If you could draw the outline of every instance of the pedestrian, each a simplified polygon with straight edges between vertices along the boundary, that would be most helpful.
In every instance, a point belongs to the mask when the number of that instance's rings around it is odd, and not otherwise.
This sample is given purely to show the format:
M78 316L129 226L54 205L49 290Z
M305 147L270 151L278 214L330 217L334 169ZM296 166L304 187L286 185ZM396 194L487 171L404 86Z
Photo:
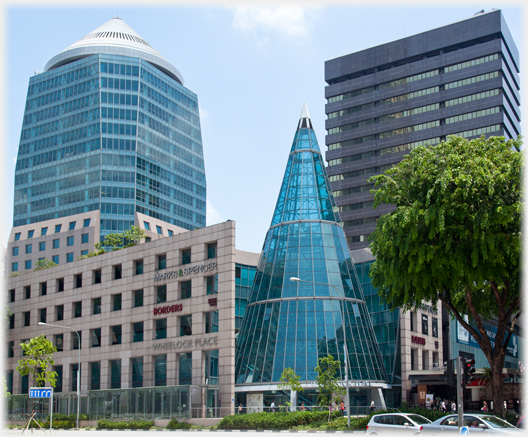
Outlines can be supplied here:
M341 412L344 417L345 414L345 407L343 402L341 402L340 407Z
M238 410L238 414L242 414L243 408L241 403L240 402Z
M446 407L445 400L442 400L440 404L440 411L444 412L446 411Z
M301 409L300 407L301 411L305 411L305 406L303 401L301 404Z
M271 406L271 412L274 413L275 405L274 401L272 401L270 408Z
M456 405L455 401L452 401L451 408L451 412L454 413L456 412Z
M482 406L481 410L487 412L488 410L488 406L486 401L483 401L483 408Z
M373 413L375 409L375 404L373 399L371 399L370 408L370 413Z

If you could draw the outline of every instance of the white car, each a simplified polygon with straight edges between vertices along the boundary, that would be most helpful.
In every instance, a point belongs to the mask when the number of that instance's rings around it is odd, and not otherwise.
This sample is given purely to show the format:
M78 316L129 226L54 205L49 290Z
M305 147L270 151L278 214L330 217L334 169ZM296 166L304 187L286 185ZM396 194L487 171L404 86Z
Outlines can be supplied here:
M411 413L386 413L375 415L371 418L367 427L366 435L371 436L382 435L395 432L398 434L402 433L413 434L418 434L424 425L432 423L430 420L420 415Z
M524 434L525 430L518 429L509 423L498 417L488 414L463 414L464 423L461 425L468 428L469 434L474 436L493 434L512 434L517 435ZM434 435L441 436L447 434L456 434L460 435L458 428L458 414L452 414L441 418L427 425L424 425L421 434Z

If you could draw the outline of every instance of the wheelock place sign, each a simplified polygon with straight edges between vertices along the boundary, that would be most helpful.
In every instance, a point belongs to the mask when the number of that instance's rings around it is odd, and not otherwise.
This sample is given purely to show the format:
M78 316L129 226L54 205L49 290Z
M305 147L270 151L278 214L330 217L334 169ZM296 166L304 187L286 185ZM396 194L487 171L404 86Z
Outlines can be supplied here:
M218 344L217 336L213 337L205 338L199 338L192 340L183 340L164 342L152 344L155 351L160 350L167 350L187 348L193 348L195 349L207 346L213 346Z
M217 262L209 262L209 263L197 265L180 269L176 269L168 271L163 273L159 273L154 275L154 282L161 281L169 279L176 279L179 277L187 276L191 274L195 274L200 272L204 272L211 271L217 269Z

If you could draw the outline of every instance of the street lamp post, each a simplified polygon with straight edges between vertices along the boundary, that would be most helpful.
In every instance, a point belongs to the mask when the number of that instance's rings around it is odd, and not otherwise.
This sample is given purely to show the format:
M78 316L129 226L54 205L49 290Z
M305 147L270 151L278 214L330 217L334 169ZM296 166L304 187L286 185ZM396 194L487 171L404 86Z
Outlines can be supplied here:
M346 333L344 312L340 307L342 319L342 324L344 340L345 370L346 399L346 404L347 412L348 428L350 428L350 405L349 394L348 371L348 357L346 341ZM318 282L302 280L296 277L291 277L289 281L296 282L303 282L315 284L324 285L332 287L337 290L344 300L344 296L338 288L333 285Z
M77 428L80 428L79 424L80 424L79 420L80 410L80 378L81 362L80 353L81 345L81 341L80 336L78 331L71 327L60 325L49 324L44 322L38 322L39 325L45 325L49 326L69 329L73 331L77 334L78 340L78 346L79 355L78 359L77 382Z

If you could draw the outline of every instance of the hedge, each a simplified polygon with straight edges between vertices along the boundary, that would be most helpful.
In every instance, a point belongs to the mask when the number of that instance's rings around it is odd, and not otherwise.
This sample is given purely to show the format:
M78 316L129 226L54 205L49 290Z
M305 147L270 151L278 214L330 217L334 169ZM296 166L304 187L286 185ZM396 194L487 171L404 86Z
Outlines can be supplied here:
M140 420L126 421L119 421L99 420L97 424L97 429L149 429L155 425L153 421Z
M325 411L299 411L295 412L286 412L270 413L264 412L256 413L240 414L224 417L217 426L218 429L290 429L297 426L305 426L311 424L328 422L329 413ZM332 412L332 418L340 417L342 413L336 412Z
M172 419L168 424L166 427L166 429L189 429L193 426L189 423L185 422L178 422L178 420L174 419Z

